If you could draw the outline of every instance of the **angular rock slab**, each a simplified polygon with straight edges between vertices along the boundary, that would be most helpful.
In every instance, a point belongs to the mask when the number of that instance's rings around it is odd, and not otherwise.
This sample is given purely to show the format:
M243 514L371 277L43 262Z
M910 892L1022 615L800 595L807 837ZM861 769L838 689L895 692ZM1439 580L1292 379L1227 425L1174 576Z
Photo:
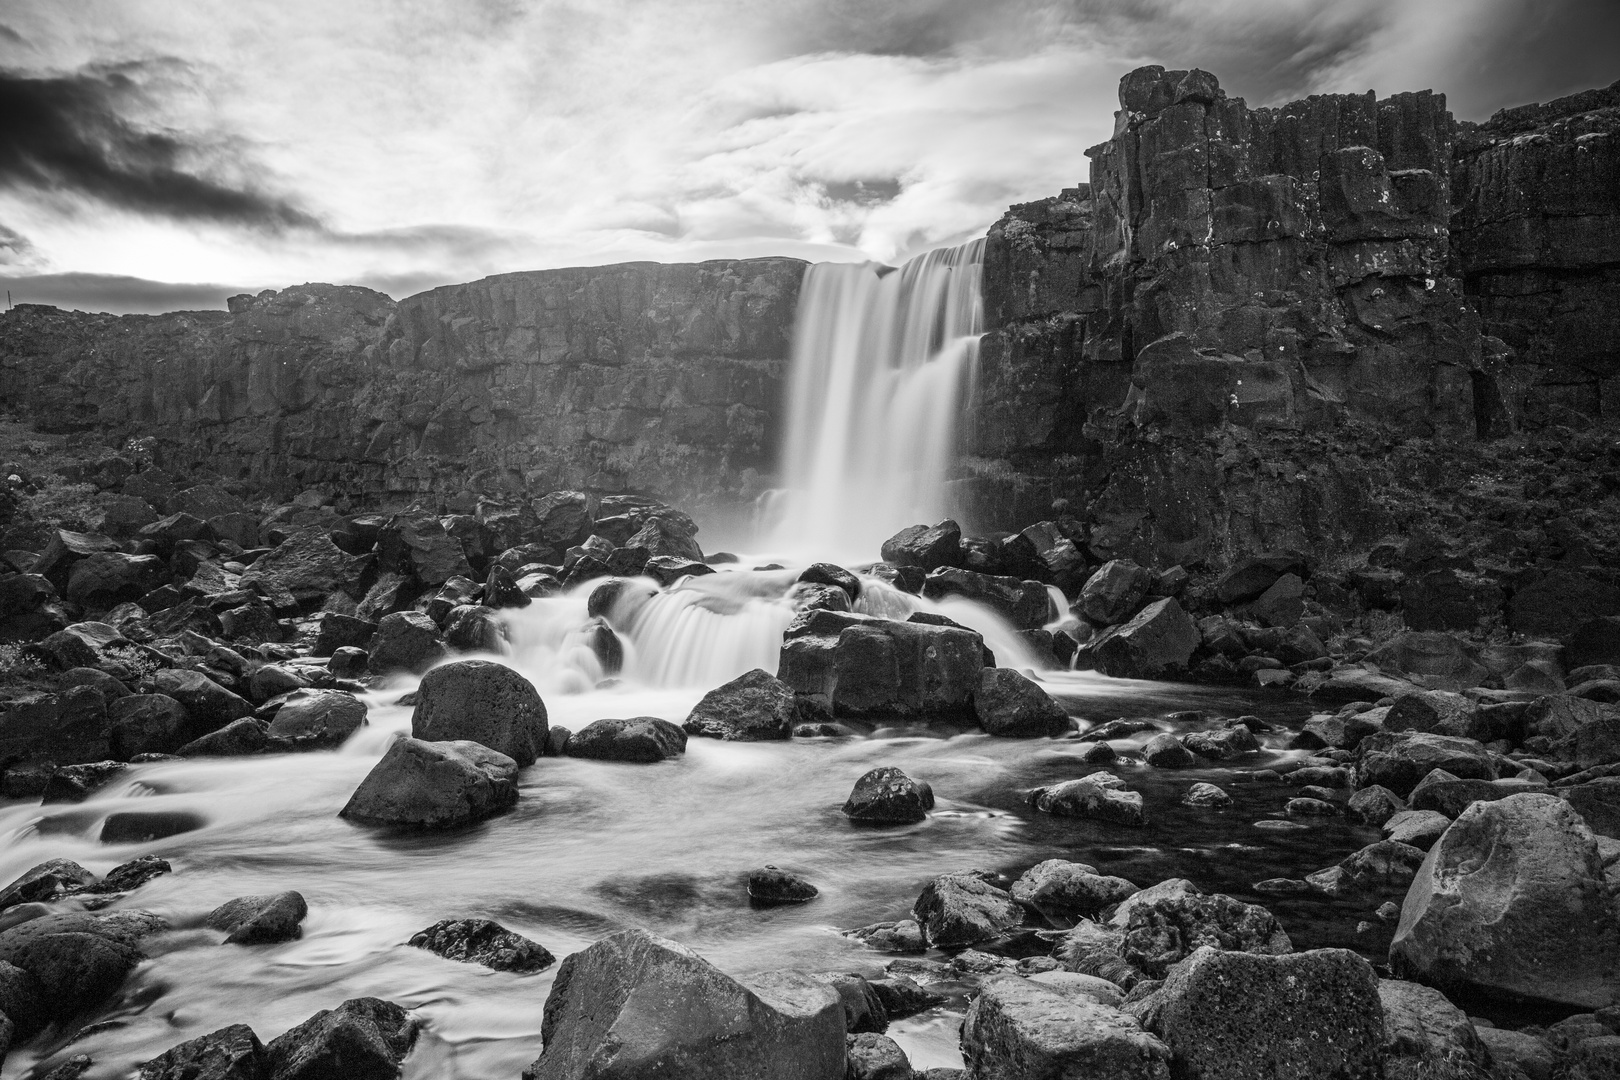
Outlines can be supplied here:
M542 945L486 919L443 920L413 935L408 942L411 946L424 949L450 960L480 964L494 970L527 973L543 970L555 961L555 957Z
M1159 1039L1143 1031L1138 1021L1124 1012L1078 997L1068 997L1019 976L1005 975L986 980L967 1012L961 1027L961 1051L974 1080L1170 1080L1170 1051Z
M392 1080L400 1073L400 1063L413 1047L417 1034L417 1023L397 1004L375 998L359 998L346 1001L333 1010L322 1010L275 1039L265 1048L265 1071L272 1080Z
M240 897L218 907L205 918L205 926L227 933L226 943L247 945L283 942L301 937L301 923L309 910L304 897L296 891L287 891L279 894Z
M470 740L508 757L522 767L530 766L543 751L548 736L548 714L543 701L530 681L506 665L480 660L465 660L442 665L429 672L420 683L412 719L412 736L427 741Z
M1065 735L1072 727L1066 710L1041 687L1017 671L1005 668L985 667L980 674L980 682L974 696L974 708L981 728L988 734L1005 737L1036 737Z
M923 928L930 945L941 948L968 945L995 938L1023 923L1023 910L1008 893L995 885L995 874L981 870L968 870L938 876L925 887L914 904L912 913Z
M253 1030L245 1024L235 1024L174 1046L158 1057L142 1064L139 1073L140 1080L259 1080L263 1075L264 1047Z
M688 735L734 741L769 741L789 739L800 715L792 688L762 669L756 668L705 694L681 726Z
M1523 794L1492 802L1475 803L1464 811L1431 848L1408 891L1390 951L1390 965L1398 976L1425 982L1452 993L1479 993L1498 1000L1538 1002L1592 1010L1620 1002L1620 912L1605 880L1596 837L1566 801L1549 794Z
M397 739L356 790L339 816L364 823L426 829L453 827L481 820L511 807L517 801L516 763L509 757L471 741L430 742L404 737Z
M1175 1056L1175 1076L1180 1080L1379 1080L1385 1022L1375 973L1369 963L1349 950L1327 949L1277 956L1222 951L1205 945L1169 971L1161 988L1131 1008L1146 1028L1163 1039Z
M523 1073L525 1080L808 1080L843 1080L845 1063L845 1027L842 1003L835 989L801 974L773 972L742 983L719 971L685 947L638 929L610 936L563 960L545 1006L542 1026L543 1052Z

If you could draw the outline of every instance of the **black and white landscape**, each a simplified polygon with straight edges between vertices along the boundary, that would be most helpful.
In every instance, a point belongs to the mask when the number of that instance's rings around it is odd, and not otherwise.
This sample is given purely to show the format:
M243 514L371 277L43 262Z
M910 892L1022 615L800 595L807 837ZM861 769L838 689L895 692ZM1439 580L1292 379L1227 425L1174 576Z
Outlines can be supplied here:
M0 1077L34 1080L1090 1080L1587 1080L1620 1076L1620 82L1620 11L1605 3L1014 3L534 3L455 5L16 4L0 22L0 408Z

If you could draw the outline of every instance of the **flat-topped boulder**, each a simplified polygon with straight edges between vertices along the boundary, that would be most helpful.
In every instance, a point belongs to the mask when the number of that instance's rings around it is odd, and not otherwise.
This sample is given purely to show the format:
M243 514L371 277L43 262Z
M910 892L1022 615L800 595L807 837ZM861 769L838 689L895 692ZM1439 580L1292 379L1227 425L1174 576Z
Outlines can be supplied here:
M777 676L793 690L802 704L834 718L906 718L974 722L973 702L985 663L983 640L979 634L961 627L867 618L848 613L819 610L804 614L785 632Z

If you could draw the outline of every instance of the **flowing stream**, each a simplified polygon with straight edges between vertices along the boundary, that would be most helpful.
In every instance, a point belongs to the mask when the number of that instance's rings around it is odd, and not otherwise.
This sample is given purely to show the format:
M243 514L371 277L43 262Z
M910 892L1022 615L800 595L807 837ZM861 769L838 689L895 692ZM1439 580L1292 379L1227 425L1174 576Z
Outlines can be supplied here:
M1003 740L965 729L889 728L854 736L747 745L692 738L684 756L654 766L545 758L526 770L515 810L455 834L398 836L348 823L336 815L397 732L410 730L410 708L397 703L416 681L402 677L367 694L370 724L336 752L136 765L123 779L80 805L0 804L0 883L49 858L72 858L100 874L137 855L160 854L175 866L120 904L157 911L179 929L158 938L112 1008L70 1048L96 1059L90 1077L117 1077L175 1044L232 1023L249 1023L264 1041L345 998L374 994L419 1011L426 1028L405 1075L424 1078L515 1078L539 1052L542 1007L557 968L522 977L446 960L404 944L412 933L446 917L488 917L540 942L560 958L617 929L640 926L681 941L733 974L781 967L877 972L886 960L838 931L903 916L930 876L975 866L1016 874L1046 857L1083 860L1144 885L1177 875L1272 907L1299 947L1340 944L1374 955L1388 944L1388 926L1355 930L1368 905L1313 896L1254 897L1251 883L1326 866L1377 837L1374 831L1330 821L1300 832L1255 828L1253 821L1278 814L1290 791L1278 785L1233 784L1233 774L1287 758L1285 725L1258 759L1167 773L1129 759L1148 734L1114 742L1126 759L1114 767L1147 801L1150 824L1134 828L1036 814L1023 804L1027 788L1093 772L1077 755L1078 739ZM608 679L585 633L587 588L505 613L511 651L499 657L535 682L555 723L577 730L597 718L654 715L679 723L704 692L755 666L773 671L798 569L813 557L875 557L877 542L902 525L935 517L977 326L977 244L880 273L870 267L817 267L810 270L799 347L784 524L763 542L786 569L728 569L661 590L648 581L629 585L610 616L626 647L622 672ZM1295 727L1308 710L1292 699L1041 670L1008 625L972 603L923 601L866 577L860 611L899 618L920 607L943 612L981 631L1003 665L1029 670L1087 726L1126 715L1158 718L1166 729L1191 730L1243 712ZM231 897L298 889L311 907L300 941L268 946L227 946L197 921ZM923 824L885 829L854 827L839 811L857 777L885 764L932 783L940 804ZM961 1064L955 1043L964 1000L959 991L949 1005L890 1028L917 1068ZM191 810L207 822L201 829L152 843L108 847L95 840L106 815L129 808ZM743 887L747 871L768 862L803 874L821 890L810 904L756 910ZM1227 786L1237 803L1223 812L1181 806L1186 787L1201 779ZM20 1077L63 1046L38 1044L12 1052L2 1076Z

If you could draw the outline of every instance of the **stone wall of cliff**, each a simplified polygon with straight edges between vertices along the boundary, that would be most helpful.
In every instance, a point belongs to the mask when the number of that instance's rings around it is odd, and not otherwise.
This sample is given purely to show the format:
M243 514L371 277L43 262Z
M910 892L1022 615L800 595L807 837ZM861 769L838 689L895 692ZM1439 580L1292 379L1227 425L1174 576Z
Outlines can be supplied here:
M0 317L0 400L51 430L92 432L103 438L156 435L161 456L176 467L199 461L222 474L284 480L291 490L331 482L362 496L397 501L423 492L573 488L656 492L698 510L734 506L756 495L777 443L776 422L803 264L790 258L678 265L638 264L509 274L438 289L398 302L362 288L308 285L232 299L229 311L115 317L24 305Z
M1268 110L1226 96L1210 73L1148 67L1122 79L1114 137L1091 151L1091 182L1010 211L990 232L984 273L987 323L962 501L976 519L1009 525L1046 514L1056 498L1092 523L1092 548L1158 563L1222 561L1239 552L1280 545L1327 553L1369 542L1391 525L1377 492L1390 484L1388 454L1403 440L1493 438L1547 422L1589 423L1620 406L1620 314L1620 146L1616 89L1502 113L1486 125L1457 125L1439 94L1323 95Z

